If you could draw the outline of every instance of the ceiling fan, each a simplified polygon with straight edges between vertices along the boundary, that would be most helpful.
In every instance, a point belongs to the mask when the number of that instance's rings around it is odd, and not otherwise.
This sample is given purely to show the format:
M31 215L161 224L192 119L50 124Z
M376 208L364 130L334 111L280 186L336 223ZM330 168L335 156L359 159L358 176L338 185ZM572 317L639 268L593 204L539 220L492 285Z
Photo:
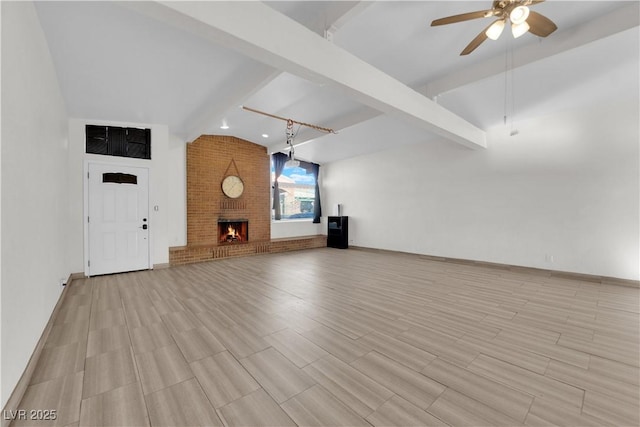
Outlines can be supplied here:
M472 40L459 55L466 55L472 52L483 42L488 38L494 40L498 39L505 27L507 20L511 21L511 28L514 38L517 38L524 34L528 31L537 36L542 37L546 37L555 31L557 27L555 23L546 17L536 12L530 10L529 6L545 1L543 0L494 0L491 9L461 14L438 19L432 21L431 26L436 26L449 24L482 18L497 17L497 19L487 27Z

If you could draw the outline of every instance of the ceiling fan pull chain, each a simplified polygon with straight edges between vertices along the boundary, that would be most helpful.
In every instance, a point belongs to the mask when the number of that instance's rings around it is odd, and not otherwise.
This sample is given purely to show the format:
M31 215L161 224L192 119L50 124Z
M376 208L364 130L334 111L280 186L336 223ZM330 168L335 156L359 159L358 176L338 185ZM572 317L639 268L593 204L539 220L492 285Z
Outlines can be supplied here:
M504 74L505 78L504 83L504 125L506 126L507 124L508 101L507 103L508 96L508 69L509 71L508 64L508 40L505 45L505 69Z

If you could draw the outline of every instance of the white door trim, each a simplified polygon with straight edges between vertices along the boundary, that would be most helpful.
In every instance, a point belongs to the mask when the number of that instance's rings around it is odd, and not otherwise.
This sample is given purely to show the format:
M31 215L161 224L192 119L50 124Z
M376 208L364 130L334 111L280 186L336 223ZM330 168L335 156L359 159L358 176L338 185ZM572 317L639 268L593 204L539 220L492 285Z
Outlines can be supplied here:
M90 278L90 273L89 262L90 258L89 243L89 225L88 221L89 211L89 193L88 176L90 164L116 167L132 167L146 169L148 174L148 206L149 210L148 221L149 225L148 252L148 269L153 269L153 232L154 228L152 223L151 206L151 169L150 167L132 163L125 163L102 161L98 161L86 159L85 158L83 168L83 215L82 219L83 223L84 259L83 258L84 268L84 275Z

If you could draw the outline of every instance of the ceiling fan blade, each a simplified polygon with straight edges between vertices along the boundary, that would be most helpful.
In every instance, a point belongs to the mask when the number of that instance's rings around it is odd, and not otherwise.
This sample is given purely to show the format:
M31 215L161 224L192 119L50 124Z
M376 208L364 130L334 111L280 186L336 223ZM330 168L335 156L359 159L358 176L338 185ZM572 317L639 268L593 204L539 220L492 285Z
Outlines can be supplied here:
M546 0L525 0L522 4L522 5L527 6L529 6L541 3L545 1Z
M529 31L533 34L540 37L546 37L555 31L557 27L555 23L546 17L534 11L530 11L529 16L526 21L530 27Z
M484 29L470 42L460 54L460 56L468 55L472 52L489 37L486 34L486 32L493 24L493 22L490 24ZM494 22L500 21L498 20Z
M487 10L467 13L456 15L438 19L432 21L431 26L436 26L449 24L471 20L476 19L493 16L495 12L493 9Z

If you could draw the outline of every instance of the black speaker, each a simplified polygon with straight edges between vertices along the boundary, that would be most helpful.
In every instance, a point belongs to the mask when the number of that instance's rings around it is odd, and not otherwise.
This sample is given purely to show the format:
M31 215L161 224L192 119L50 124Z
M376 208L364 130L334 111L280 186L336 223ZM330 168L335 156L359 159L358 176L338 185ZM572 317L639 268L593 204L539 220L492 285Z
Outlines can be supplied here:
M327 247L346 249L348 248L348 216L328 216Z

